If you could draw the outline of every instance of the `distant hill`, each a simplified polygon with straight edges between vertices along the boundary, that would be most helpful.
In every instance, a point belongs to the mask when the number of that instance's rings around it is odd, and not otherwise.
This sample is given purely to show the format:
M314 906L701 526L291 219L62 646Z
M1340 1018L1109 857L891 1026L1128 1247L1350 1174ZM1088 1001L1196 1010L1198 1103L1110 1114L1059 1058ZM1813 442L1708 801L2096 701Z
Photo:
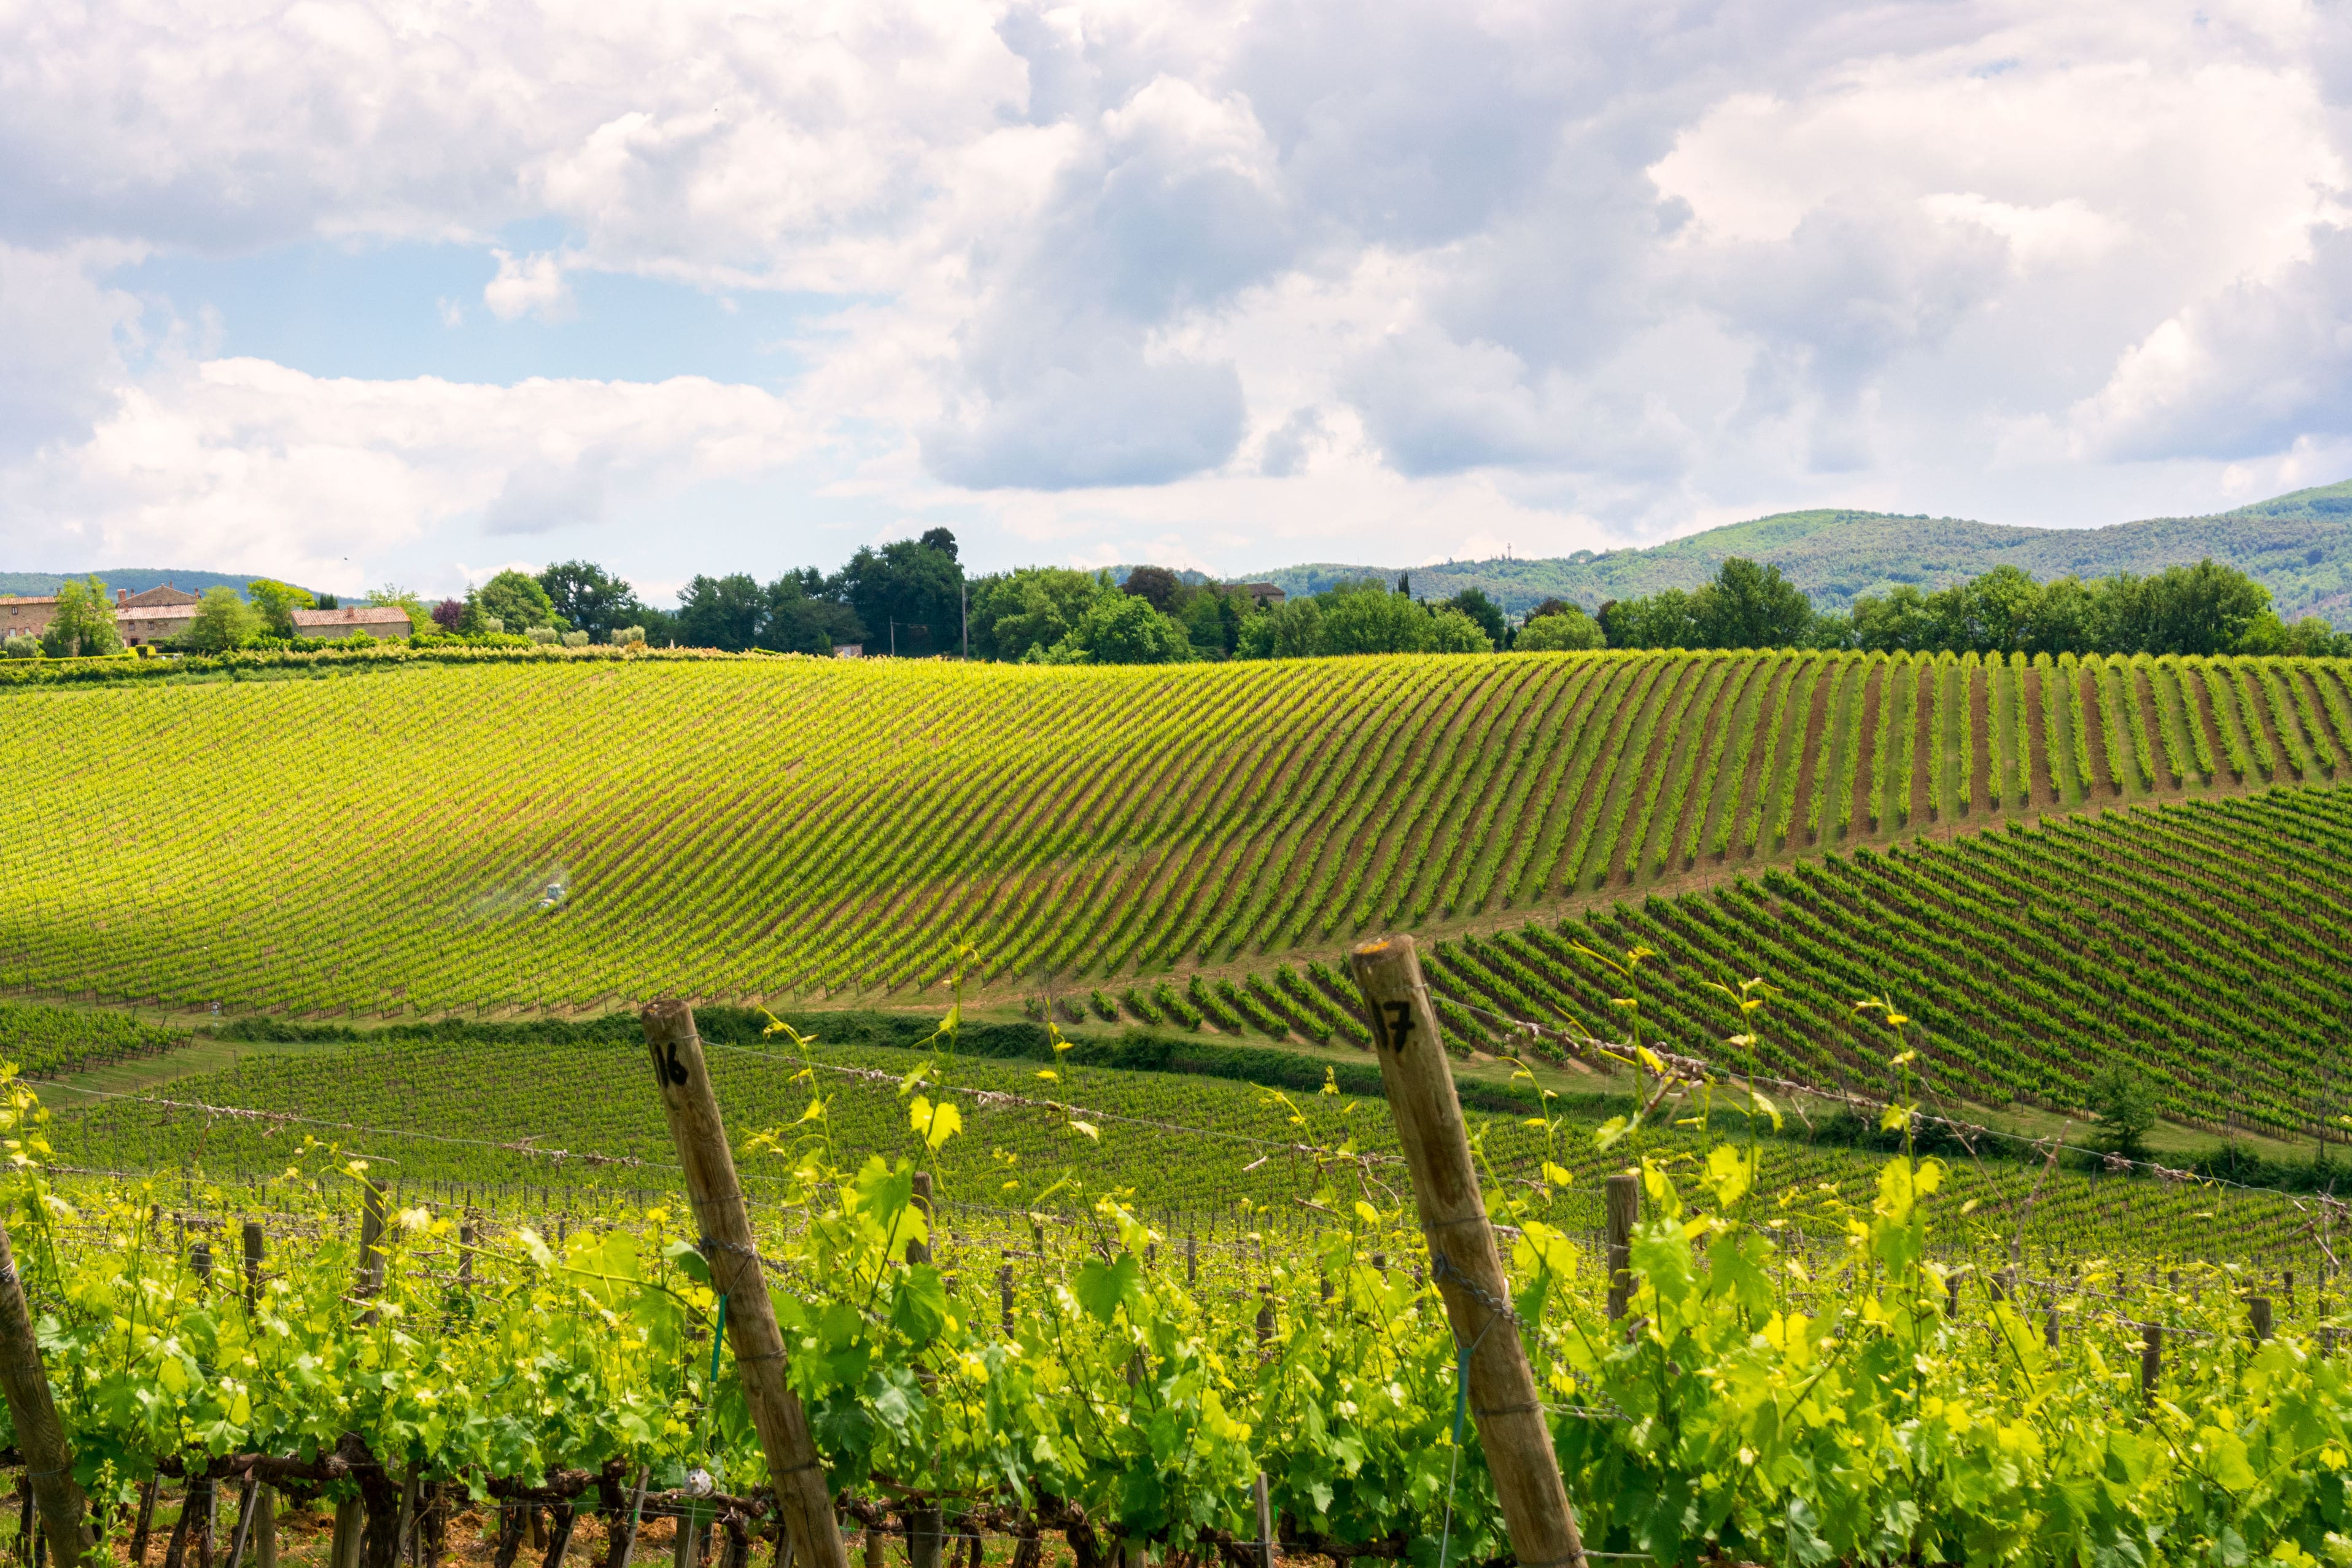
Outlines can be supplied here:
M246 585L258 574L226 574L185 570L124 568L68 574L0 572L0 595L31 596L53 595L68 575L78 579L95 574L110 590L123 590L134 595L167 584L198 595L214 586L228 586L242 595Z
M1909 582L1931 589L2008 563L2044 579L2074 574L2088 578L2126 570L2143 574L2209 556L2247 573L2270 588L2278 612L2288 620L2315 613L2340 627L2352 627L2352 481L2293 493L2208 517L2151 519L2090 529L2050 529L1992 525L1964 520L1837 510L1787 512L1718 528L1650 547L1530 560L1491 560L1402 568L1315 563L1250 574L1295 594L1318 592L1346 579L1410 571L1415 595L1437 599L1476 585L1514 615L1554 595L1594 608L1606 600L1698 585L1733 554L1777 564L1825 611L1846 609L1854 597Z

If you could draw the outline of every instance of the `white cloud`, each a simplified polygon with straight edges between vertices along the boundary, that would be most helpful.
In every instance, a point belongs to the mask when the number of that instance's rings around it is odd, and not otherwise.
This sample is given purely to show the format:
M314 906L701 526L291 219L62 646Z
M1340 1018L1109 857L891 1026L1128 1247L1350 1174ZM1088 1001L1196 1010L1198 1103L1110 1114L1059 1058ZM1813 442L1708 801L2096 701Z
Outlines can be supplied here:
M577 0L139 4L0 9L0 527L52 557L163 550L314 572L359 555L436 563L598 528L679 568L835 558L865 537L950 520L975 561L1170 549L1240 569L1281 549L1407 562L1507 541L1524 553L1649 536L1780 504L1838 501L2049 521L2198 508L2328 461L2350 437L2352 286L2340 258L2352 23L2291 0L2172 8L1974 0L1856 7L1773 0L1733 9L1608 3L1059 5L897 0L587 5ZM135 256L234 258L312 241L459 244L482 261L484 322L440 337L452 363L505 321L634 343L635 322L596 318L584 274L635 273L752 305L762 291L814 296L772 382L357 380L210 355L194 303L117 287L109 270ZM472 289L436 278L414 319L465 326Z
M532 313L546 321L565 320L572 314L575 302L564 276L563 264L552 254L538 253L518 258L504 249L493 249L499 271L483 290L484 305L500 320L512 321ZM456 325L445 308L444 317L446 324Z
M185 366L129 391L80 444L53 448L14 478L83 558L218 561L231 568L277 566L288 575L348 590L448 521L478 516L486 533L527 533L597 518L612 488L656 496L703 479L755 475L794 456L801 446L790 410L768 392L684 377L655 384L532 380L509 387L434 381L368 382L316 378L258 360L216 360Z

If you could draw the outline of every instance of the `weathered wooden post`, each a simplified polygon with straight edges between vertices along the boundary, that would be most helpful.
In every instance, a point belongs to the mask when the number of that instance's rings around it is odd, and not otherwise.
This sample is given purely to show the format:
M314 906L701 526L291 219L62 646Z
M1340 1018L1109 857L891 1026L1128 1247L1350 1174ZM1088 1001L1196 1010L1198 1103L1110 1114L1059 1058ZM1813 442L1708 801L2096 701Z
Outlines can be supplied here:
M1015 1297L1013 1267L1008 1259L1001 1264L997 1279L1002 1330L1009 1338L1014 1331L1014 1317Z
M96 1538L87 1521L87 1500L72 1476L73 1456L67 1443L13 1256L13 1248L5 1222L0 1222L0 1392L4 1392L33 1491L50 1562L61 1568L77 1564Z
M2153 1403L2160 1375L2164 1331L2158 1324L2143 1324L2143 1344L2141 1368L2141 1388L2144 1399Z
M1612 1320L1622 1320L1628 1312L1633 1291L1630 1255L1631 1237L1639 1218L1640 1178L1628 1171L1610 1175L1605 1181L1605 1261L1608 1273L1607 1314Z
M1397 934L1355 947L1350 963L1370 1020L1385 1089L1412 1182L1433 1276L1458 1345L1465 1347L1467 1394L1519 1568L1583 1567L1586 1558L1510 1304L1509 1289L1481 1195L1459 1102L1412 937Z
M802 1568L847 1568L847 1554L835 1521L823 1463L814 1448L802 1405L788 1384L786 1352L754 1246L754 1237L689 1007L681 1002L660 1002L645 1008L640 1016L656 1072L667 1121L684 1168L705 1258L730 1307L729 1336L787 1532Z
M355 1295L369 1300L380 1294L384 1284L386 1262L382 1242L386 1225L387 1198L380 1185L362 1177L362 1215ZM380 1319L373 1306L362 1313L359 1322L363 1326L373 1326Z
M1256 1556L1257 1568L1273 1568L1275 1530L1268 1481L1265 1473L1261 1470L1256 1475L1254 1495L1257 1528Z
M386 1223L387 1196L378 1184L362 1175L362 1220L353 1294L359 1300L371 1301L381 1293L385 1279L385 1258L381 1245ZM363 1491L337 1500L330 1557L331 1568L359 1568L367 1528L367 1505ZM362 1311L357 1321L361 1327L373 1327L381 1317L372 1305Z
M904 1504L908 1533L908 1568L939 1568L942 1546L942 1515L938 1500L909 1497ZM910 1237L904 1246L904 1260L909 1268L931 1263L934 1252L928 1240L935 1217L931 1173L920 1170L912 1174L911 1205L920 1214L924 1228L924 1239Z
M245 1281L244 1299L247 1313L257 1310L265 1244L264 1228L258 1221L247 1220L242 1226L243 1268Z
M239 1568L249 1538L254 1527L257 1509L259 1504L259 1482L249 1472L241 1485L237 1520L233 1531L230 1548L226 1560L226 1568Z
M154 1509L160 1486L160 1477L152 1474L141 1489L139 1508L130 1546L130 1561L133 1568L144 1568L144 1555L151 1533Z
M2256 1296L2249 1298L2248 1304L2251 1333L2257 1345L2267 1342L2273 1337L2273 1302L2268 1297Z

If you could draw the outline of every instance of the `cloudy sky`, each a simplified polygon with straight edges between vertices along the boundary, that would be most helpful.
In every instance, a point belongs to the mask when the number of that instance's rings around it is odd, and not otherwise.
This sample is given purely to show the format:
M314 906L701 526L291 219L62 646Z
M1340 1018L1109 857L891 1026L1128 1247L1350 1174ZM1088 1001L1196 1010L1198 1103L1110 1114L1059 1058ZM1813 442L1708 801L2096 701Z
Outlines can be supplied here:
M0 0L0 570L148 565L272 572L347 593L390 580L439 593L506 564L586 555L663 595L693 572L835 565L862 543L948 525L974 566L1154 560L1229 573L1309 559L1389 563L1637 543L1791 506L1845 505L2061 525L2201 510L2352 475L2352 219L2346 215L2352 39L2344 7L2273 3L1441 3L1073 5L479 0Z

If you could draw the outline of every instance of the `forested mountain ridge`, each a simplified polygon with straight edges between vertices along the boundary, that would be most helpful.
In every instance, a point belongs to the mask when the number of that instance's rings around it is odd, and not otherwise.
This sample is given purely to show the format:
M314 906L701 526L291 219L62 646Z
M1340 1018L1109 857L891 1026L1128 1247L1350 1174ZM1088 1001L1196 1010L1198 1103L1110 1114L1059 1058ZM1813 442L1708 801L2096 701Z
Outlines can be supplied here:
M65 581L95 575L110 589L119 589L134 595L166 584L199 595L215 586L227 586L241 593L257 573L226 574L205 571L150 568L122 568L91 573L57 574L28 572L0 572L0 595L43 596L54 595Z
M2210 516L2148 519L2091 529L2047 529L1835 509L1786 512L1717 528L1654 546L1553 558L1452 563L1405 569L1313 563L1256 574L1294 595L1317 592L1349 578L1410 571L1414 594L1435 600L1477 586L1515 616L1554 595L1594 608L1607 600L1697 587L1734 555L1776 564L1825 612L1844 611L1860 594L1882 594L1906 582L1932 589L2010 563L2044 580L2071 574L2087 578L2126 572L2144 574L2209 557L2246 573L2268 588L2283 620L2316 614L2340 627L2352 626L2352 480L2293 493Z

